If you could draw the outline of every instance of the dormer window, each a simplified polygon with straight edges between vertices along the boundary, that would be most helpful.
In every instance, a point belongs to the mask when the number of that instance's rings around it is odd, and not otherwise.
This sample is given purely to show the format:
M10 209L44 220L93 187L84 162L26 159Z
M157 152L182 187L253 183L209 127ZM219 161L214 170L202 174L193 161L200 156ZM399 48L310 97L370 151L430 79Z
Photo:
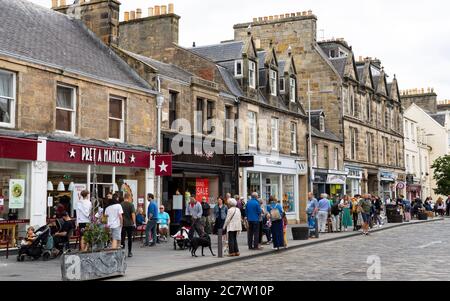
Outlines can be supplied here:
M320 116L319 119L319 124L320 130L321 132L325 132L325 121L324 116Z
M280 89L280 93L284 93L285 91L285 80L284 78L280 78L279 83Z
M243 76L243 61L241 60L236 60L235 63L235 77L238 77L239 78Z
M277 72L273 70L270 70L270 85L271 95L273 96L277 96Z
M256 63L252 61L249 61L249 87L255 89L256 89Z
M295 103L296 101L296 82L295 78L290 78L290 101Z

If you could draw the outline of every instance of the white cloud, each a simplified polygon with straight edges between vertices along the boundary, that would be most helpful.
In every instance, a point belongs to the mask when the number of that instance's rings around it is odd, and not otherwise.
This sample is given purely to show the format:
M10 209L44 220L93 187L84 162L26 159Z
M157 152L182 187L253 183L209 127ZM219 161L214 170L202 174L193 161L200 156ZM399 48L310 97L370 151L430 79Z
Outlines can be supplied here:
M449 51L450 47L450 26L447 25L450 2L443 0L340 0L246 0L208 0L162 0L157 2L145 0L122 0L121 15L126 11L142 8L145 17L149 5L175 3L175 12L181 16L180 25L180 44L189 47L195 41L197 45L210 44L233 38L233 25L237 23L249 22L255 17L302 11L312 9L319 19L318 30L323 29L326 38L335 37L343 37L352 45L356 56L368 56L380 58L387 71L391 76L396 73L401 89L434 87L439 94L440 99L450 99L450 82L447 78L450 67ZM51 0L29 0L36 3L49 7ZM73 0L67 0L68 4ZM319 37L323 34L319 32Z

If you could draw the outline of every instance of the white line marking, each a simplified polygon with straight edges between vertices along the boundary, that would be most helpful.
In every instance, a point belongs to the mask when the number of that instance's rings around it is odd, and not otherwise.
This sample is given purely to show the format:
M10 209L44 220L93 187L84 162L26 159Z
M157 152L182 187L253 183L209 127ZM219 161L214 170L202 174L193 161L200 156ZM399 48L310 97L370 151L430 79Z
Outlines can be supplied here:
M417 247L418 248L423 249L437 244L441 244L444 242L440 241L434 241L436 242L432 242L428 244Z

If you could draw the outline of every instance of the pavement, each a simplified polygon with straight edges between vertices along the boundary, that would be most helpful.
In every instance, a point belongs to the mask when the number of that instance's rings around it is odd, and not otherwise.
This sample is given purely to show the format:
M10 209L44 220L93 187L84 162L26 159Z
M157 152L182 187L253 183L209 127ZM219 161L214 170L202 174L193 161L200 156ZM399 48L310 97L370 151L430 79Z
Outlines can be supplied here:
M109 279L113 281L159 280L207 269L238 262L245 264L249 260L254 260L260 257L263 261L265 256L269 256L278 253L282 254L288 251L334 241L352 238L363 241L365 238L358 232L349 232L322 234L319 239L312 239L305 241L293 241L291 229L288 229L288 242L289 246L287 250L278 251L272 250L271 246L265 246L263 251L250 251L246 245L246 231L237 237L241 253L241 257L226 257L222 258L214 257L210 254L209 250L205 250L205 256L201 257L201 250L197 251L198 258L192 258L188 250L173 250L173 241L160 244L155 247L142 247L141 241L134 241L133 250L134 257L127 259L127 271L125 276ZM45 262L40 260L17 263L16 256L10 256L8 260L0 256L0 281L61 281L60 261L58 259ZM395 245L395 235L388 230L399 228L405 228L424 223L442 221L442 219L434 219L427 221L414 221L410 223L396 224L388 224L379 229L373 229L374 234L382 231L379 236L393 237ZM218 252L218 236L211 235L214 254Z

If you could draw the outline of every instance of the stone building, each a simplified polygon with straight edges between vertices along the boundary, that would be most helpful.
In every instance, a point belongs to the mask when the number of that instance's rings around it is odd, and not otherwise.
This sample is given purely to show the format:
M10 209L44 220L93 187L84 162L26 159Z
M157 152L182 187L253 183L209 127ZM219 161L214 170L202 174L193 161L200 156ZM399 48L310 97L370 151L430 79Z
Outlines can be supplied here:
M401 95L402 103L405 109L409 108L413 103L420 107L426 112L430 114L437 114L437 94L434 90L434 88L427 88L426 90L423 88L420 89L416 88L414 89L410 89L401 91Z
M54 206L61 203L72 216L81 190L87 189L103 198L108 191L130 188L136 205L139 197L154 191L153 172L150 166L150 151L155 148L156 91L82 23L78 20L23 0L12 1L0 0L0 18L2 22L0 33L0 179L0 193L4 202L0 217L10 217L34 225L46 224L48 218L54 215ZM11 194L12 188L17 188L21 193ZM98 186L93 185L95 172Z
M245 39L249 27L253 36L263 48L272 44L280 57L285 56L286 49L291 48L297 67L298 92L303 102L308 97L308 83L311 90L311 109L322 110L326 113L325 127L338 137L344 141L345 167L348 171L346 193L351 194L369 192L386 198L394 196L397 184L405 182L403 153L404 151L402 127L403 121L403 113L395 75L388 83L388 77L379 61L370 59L357 63L352 50L343 39L318 43L316 38L317 28L317 17L309 11L254 19L251 23L238 24L234 26L236 41Z

